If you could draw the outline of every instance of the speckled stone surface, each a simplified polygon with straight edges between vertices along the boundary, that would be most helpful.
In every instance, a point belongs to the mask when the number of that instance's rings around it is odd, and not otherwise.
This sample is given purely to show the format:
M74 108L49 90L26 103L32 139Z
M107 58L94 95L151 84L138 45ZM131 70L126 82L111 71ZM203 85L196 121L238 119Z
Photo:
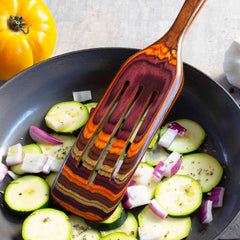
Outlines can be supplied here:
M109 0L43 0L47 5L54 16L57 26L58 37L56 47L53 55L57 55L71 51L89 48L102 47L120 47L143 48L154 42L166 32L175 18L184 1L182 0L123 0L119 1ZM183 60L188 63L197 68L224 86L227 90L231 87L226 81L222 65L224 57L224 53L231 43L233 39L240 37L240 0L208 0L204 7L189 30L183 44ZM240 238L240 214L222 236L223 239ZM233 96L240 100L239 92L236 88Z

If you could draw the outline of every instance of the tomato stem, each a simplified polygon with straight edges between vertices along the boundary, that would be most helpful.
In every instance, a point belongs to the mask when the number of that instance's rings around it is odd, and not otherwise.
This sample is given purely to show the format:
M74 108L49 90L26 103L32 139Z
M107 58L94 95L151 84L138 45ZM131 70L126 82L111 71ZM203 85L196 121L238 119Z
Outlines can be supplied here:
M25 34L28 34L29 33L29 29L30 25L28 27L27 25L24 20L22 16L15 15L14 17L14 15L10 15L9 20L8 18L9 24L9 26L11 30L16 31L16 32L21 31ZM24 30L26 27L27 26L27 31L25 32Z

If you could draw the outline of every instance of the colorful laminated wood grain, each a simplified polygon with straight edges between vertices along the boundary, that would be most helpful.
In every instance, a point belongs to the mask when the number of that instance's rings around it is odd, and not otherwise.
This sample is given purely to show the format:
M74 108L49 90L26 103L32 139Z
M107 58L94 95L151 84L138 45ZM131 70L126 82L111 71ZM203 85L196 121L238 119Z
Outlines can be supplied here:
M183 67L181 57L181 45L184 34L206 0L186 0L178 16L169 31L159 40L150 46L134 55L125 62L111 84L87 123L80 133L76 142L68 156L61 171L56 180L52 190L53 199L66 209L84 218L95 221L101 221L109 217L118 205L141 159L157 130L165 118L183 87ZM128 146L132 134L144 114L145 116L133 142ZM119 172L115 172L115 167L120 166ZM100 160L100 166L96 167Z

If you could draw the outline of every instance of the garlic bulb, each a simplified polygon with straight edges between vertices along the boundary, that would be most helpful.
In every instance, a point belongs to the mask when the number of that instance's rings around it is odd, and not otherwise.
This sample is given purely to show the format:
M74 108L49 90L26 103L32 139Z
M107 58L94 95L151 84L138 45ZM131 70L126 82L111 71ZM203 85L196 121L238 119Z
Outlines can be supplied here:
M240 88L240 39L236 40L235 39L225 53L224 57L223 68L226 75L227 79L229 82L231 84L236 87Z

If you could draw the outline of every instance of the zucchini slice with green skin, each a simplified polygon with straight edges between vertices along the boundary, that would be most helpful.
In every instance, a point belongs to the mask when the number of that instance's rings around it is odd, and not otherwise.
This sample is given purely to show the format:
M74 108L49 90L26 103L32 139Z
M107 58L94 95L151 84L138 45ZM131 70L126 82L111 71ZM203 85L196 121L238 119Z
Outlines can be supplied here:
M160 229L163 237L162 239L165 240L177 240L182 239L188 236L191 228L191 219L189 216L185 217L175 217L167 216L167 217L163 219L158 216L155 214L153 212L149 207L150 206L146 206L138 215L138 217L139 227L140 227L144 228L145 232L149 232L149 234L153 233L159 229Z
M42 150L41 149L38 145L33 143L33 144L24 145L23 148L24 155L25 153L34 154L42 154ZM22 163L16 165L14 165L10 167L11 171L15 173L15 174L22 175L26 173L20 168L22 167Z
M59 173L53 172L49 174L45 179L45 180L48 184L51 189L52 187L54 182L58 174Z
M174 216L184 216L188 215L198 209L201 204L202 200L202 190L199 182L192 178L188 176L180 175L175 175L169 178L166 178L158 184L157 189L156 187L155 197L161 207L167 211L169 215Z
M128 211L127 213L128 215L126 221L119 227L115 229L106 231L100 231L101 237L104 237L112 233L116 232L120 232L124 233L128 235L133 235L131 236L137 237L138 223L135 217L132 213Z
M73 214L72 213L69 217L71 221L72 225L72 233L71 240L85 240L83 239L90 240L96 240L100 239L100 232L97 230L92 228L88 225L86 223L83 218L80 217Z
M137 238L133 236L129 235L128 235L124 233L114 232L116 233L112 233L106 236L101 238L100 240L137 240Z
M187 153L192 152L197 150L203 142L205 140L206 134L205 130L196 122L192 120L188 119L181 119L173 121L178 123L182 126L187 129L187 130L183 136L179 136L178 134L170 146L170 147L166 149L170 151L175 151L181 153ZM167 129L167 126L172 122L168 123L162 128L160 132L160 137L164 134Z
M50 208L44 208L46 209L41 209L37 210L32 213L24 220L22 230L22 236L24 240L30 240L28 239L35 240L45 239L58 240L70 240L71 238L71 222L67 215L63 212L62 211Z
M81 128L87 121L89 117L89 112L86 106L83 104L79 102L73 101L70 101L66 102L62 102L55 105L49 110L45 117L45 122L48 127L56 132L67 133L71 133Z
M97 102L89 102L91 103L86 103L85 105L87 108L89 112L89 115L91 113L91 109L96 108L98 104Z
M50 155L53 157L55 157L55 159L61 163L63 163L76 140L76 137L73 135L61 135L56 133L52 133L51 136L55 137L64 143L60 145L54 145L43 143L37 143L41 149L42 151L42 153Z
M127 214L123 207L122 203L120 201L120 203L111 216L107 219L103 221L98 222L87 220L85 220L88 225L100 231L106 230L110 230L115 229L121 226L126 220L128 215Z
M32 212L37 209L47 207L49 202L50 192L49 186L45 180L40 177L33 175L28 175L21 177L14 180L7 186L4 196L4 200L7 206L13 214L20 215L26 215Z
M191 177L197 180L200 184L203 192L210 192L213 187L217 186L221 179L223 174L223 169L220 163L213 157L205 153L192 153L194 154L189 154L182 157L182 163L180 168L177 173L177 174L190 176Z

